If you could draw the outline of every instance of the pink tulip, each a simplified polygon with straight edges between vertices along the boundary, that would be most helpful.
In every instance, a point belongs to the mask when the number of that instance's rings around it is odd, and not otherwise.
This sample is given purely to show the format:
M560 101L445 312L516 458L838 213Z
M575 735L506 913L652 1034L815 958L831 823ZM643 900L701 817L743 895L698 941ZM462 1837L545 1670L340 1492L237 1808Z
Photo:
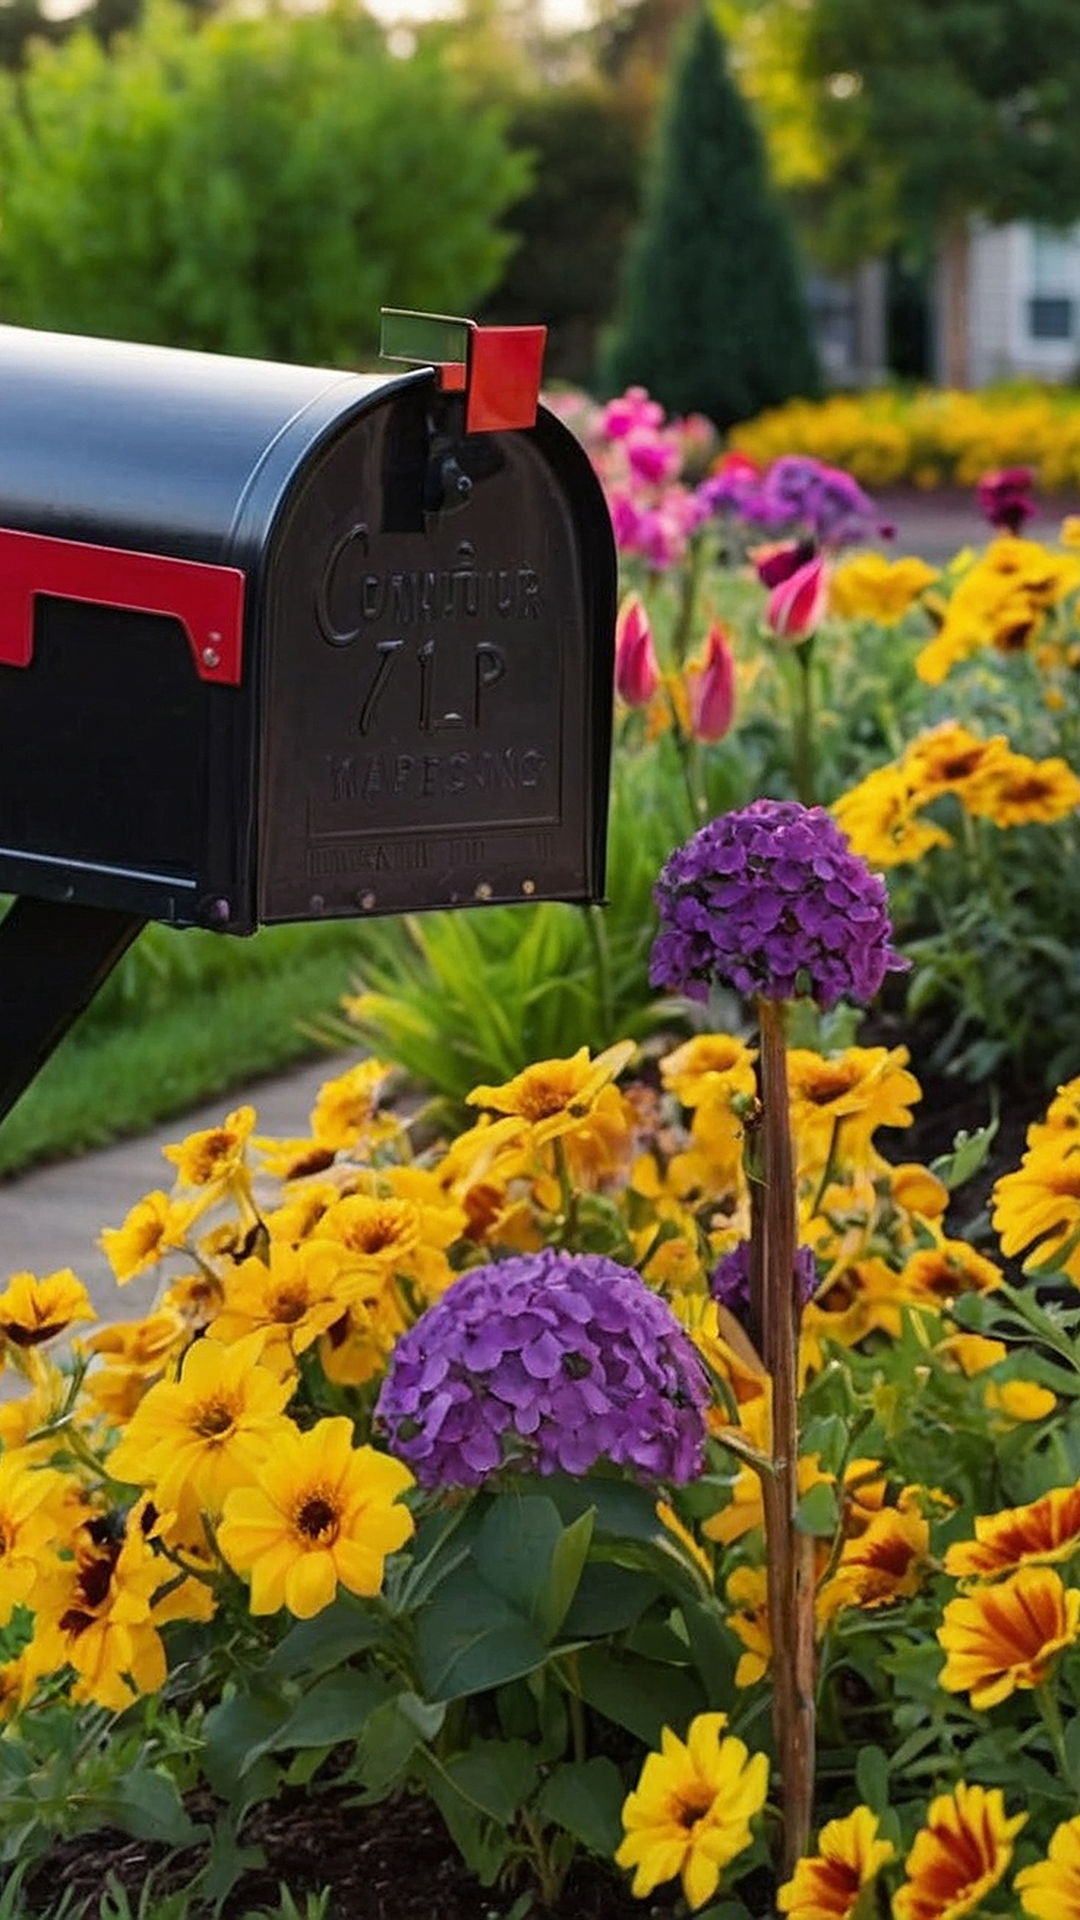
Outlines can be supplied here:
M767 620L774 633L797 644L811 637L824 616L828 593L828 577L824 558L820 555L798 568L773 588L768 600Z
M660 675L648 615L638 595L629 595L624 600L618 614L615 647L615 681L617 693L627 706L647 706L659 687Z
M695 737L702 741L715 742L723 738L730 729L734 714L735 682L734 660L725 631L719 622L713 622L707 636L705 657L700 667L688 676L688 697L691 729Z

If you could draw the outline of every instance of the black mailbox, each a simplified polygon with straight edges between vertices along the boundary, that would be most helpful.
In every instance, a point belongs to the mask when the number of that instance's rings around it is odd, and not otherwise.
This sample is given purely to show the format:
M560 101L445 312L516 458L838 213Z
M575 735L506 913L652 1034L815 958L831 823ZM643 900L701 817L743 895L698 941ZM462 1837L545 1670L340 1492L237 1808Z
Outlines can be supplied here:
M534 899L590 901L602 894L610 749L616 555L604 497L584 451L558 418L537 404L543 329L478 329L469 322L396 314L383 327L386 357L425 363L370 377L0 327L0 891L19 896L0 926L0 1005L12 1043L0 1061L0 1118L145 919L247 934L263 923Z
M247 933L261 923L532 898L590 901L602 892L611 706L614 557L606 506L585 454L559 420L541 407L530 430L498 431L498 390L473 431L471 391L429 367L368 377L0 327L0 890L121 909L149 918Z

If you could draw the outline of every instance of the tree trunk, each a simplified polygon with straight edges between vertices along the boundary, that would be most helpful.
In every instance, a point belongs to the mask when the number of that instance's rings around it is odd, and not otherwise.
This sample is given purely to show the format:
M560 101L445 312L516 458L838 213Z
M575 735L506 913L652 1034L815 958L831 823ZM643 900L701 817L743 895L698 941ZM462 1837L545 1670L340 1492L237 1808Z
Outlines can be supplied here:
M941 370L946 386L963 389L970 385L969 297L970 243L968 224L963 218L951 222L944 232L941 250L940 292L943 347Z

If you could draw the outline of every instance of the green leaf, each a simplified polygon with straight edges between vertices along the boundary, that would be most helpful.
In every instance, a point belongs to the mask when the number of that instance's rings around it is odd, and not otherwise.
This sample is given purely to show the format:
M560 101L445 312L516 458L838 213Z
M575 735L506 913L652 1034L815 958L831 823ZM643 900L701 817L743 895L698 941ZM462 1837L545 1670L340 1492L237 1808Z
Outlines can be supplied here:
M952 1191L961 1186L975 1174L985 1162L991 1145L998 1131L999 1122L996 1118L972 1134L963 1129L955 1136L952 1151L931 1161L930 1170Z
M447 1701L506 1683L543 1665L548 1648L534 1627L509 1601L482 1580L472 1564L460 1567L440 1585L435 1600L418 1615L416 1633L419 1674L428 1699Z
M835 1489L831 1483L821 1482L814 1486L799 1500L796 1512L796 1525L800 1532L826 1538L832 1538L840 1521Z
M445 1763L445 1773L456 1791L475 1807L503 1825L509 1825L522 1805L530 1798L535 1786L536 1768L529 1746L523 1741L477 1741Z
M577 1657L576 1673L582 1696L589 1705L651 1746L658 1746L661 1729L665 1724L677 1731L684 1729L696 1713L704 1710L708 1704L702 1686L686 1670L640 1659L631 1654L617 1654L605 1646L584 1648Z
M368 1718L386 1699L390 1691L389 1682L377 1674L353 1670L325 1675L302 1699L255 1752L314 1747L331 1747L340 1743L357 1740Z
M582 1763L567 1763L556 1768L544 1783L536 1802L537 1810L543 1818L561 1826L598 1855L610 1859L622 1839L621 1809L626 1796L626 1789L619 1769L607 1757L595 1757Z
M355 1654L379 1645L385 1637L386 1620L377 1610L339 1596L331 1605L313 1619L298 1622L287 1631L263 1670L263 1677L270 1680L295 1677L301 1674L319 1675L339 1668Z
M657 1581L651 1574L608 1563L590 1562L585 1565L569 1610L562 1624L565 1634L572 1639L590 1638L616 1633L633 1625L660 1591Z
M485 1517L474 1544L473 1557L483 1580L533 1626L545 1644L550 1643L561 1624L577 1585L592 1536L592 1515L588 1510L565 1530L555 1504L544 1495L499 1495Z
M413 1753L421 1742L433 1740L442 1727L446 1713L445 1704L427 1704L413 1692L406 1690L383 1702L368 1717L362 1728L358 1744L357 1771L363 1786L373 1798L381 1797L402 1776Z
M191 1846L205 1836L206 1829L193 1823L184 1808L174 1780L164 1773L147 1768L135 1768L121 1780L115 1782L97 1801L102 1826L115 1826L139 1839L158 1842L177 1848Z
M211 1787L237 1811L237 1800L246 1807L273 1793L279 1769L267 1759L255 1764L268 1750L277 1731L291 1710L278 1694L238 1692L211 1709L205 1717L202 1766Z
M889 1801L889 1758L880 1747L871 1745L861 1748L858 1753L855 1766L855 1782L861 1801L875 1813L881 1815L887 1808Z

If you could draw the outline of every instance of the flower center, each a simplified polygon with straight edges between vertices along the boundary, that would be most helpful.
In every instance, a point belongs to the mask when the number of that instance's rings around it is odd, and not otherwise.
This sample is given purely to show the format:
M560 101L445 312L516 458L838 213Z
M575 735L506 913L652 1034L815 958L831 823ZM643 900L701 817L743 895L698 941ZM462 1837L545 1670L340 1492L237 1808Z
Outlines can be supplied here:
M307 1298L303 1289L299 1286L280 1290L273 1299L271 1305L272 1318L278 1324L293 1324L302 1318L307 1308Z
M675 1794L672 1805L672 1816L676 1824L690 1831L712 1806L714 1795L701 1783L682 1789Z
M235 1408L221 1396L205 1401L198 1410L192 1422L193 1431L203 1438L210 1439L222 1438L233 1426L235 1418Z
M338 1515L336 1507L323 1493L312 1493L303 1501L295 1514L297 1529L310 1540L324 1543L336 1535Z

